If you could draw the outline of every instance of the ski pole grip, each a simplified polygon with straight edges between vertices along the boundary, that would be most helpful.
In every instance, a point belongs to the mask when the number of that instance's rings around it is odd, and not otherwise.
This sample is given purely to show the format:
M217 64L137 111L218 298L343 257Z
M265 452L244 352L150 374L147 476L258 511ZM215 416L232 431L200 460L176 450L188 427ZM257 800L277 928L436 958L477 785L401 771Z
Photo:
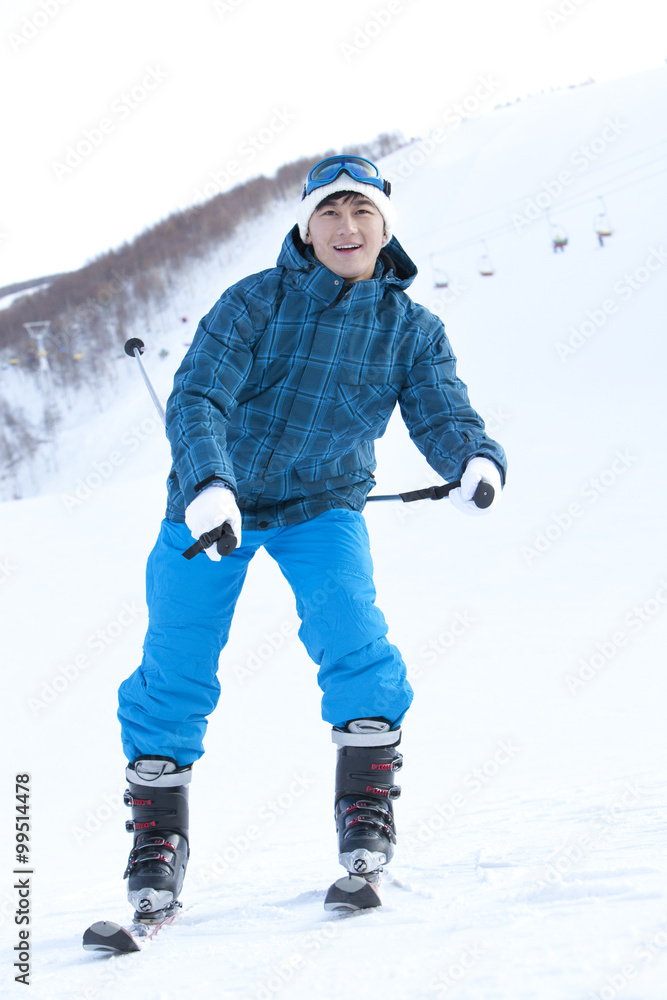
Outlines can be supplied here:
M237 539L228 523L224 523L221 535L217 542L217 547L218 553L222 556L230 555L235 549L237 545Z
M222 556L228 556L234 551L237 545L237 539L227 521L225 523L209 532L204 532L191 547L181 554L189 560L212 545L217 543L217 551Z
M478 485L473 496L473 500L478 508L483 509L490 507L494 500L495 494L494 488L488 483L482 480Z

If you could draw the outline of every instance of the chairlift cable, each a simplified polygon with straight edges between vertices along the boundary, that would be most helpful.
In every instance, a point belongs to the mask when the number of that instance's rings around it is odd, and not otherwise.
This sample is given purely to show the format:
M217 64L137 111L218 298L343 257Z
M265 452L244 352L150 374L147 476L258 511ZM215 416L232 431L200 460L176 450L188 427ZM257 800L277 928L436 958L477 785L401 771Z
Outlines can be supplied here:
M440 247L433 252L445 255L473 246L483 240L505 235L515 230L514 222L508 222L491 230L476 234L456 244L445 247ZM593 201L597 197L592 191L588 191L558 203L558 211L569 212ZM665 173L667 165L651 174L640 177L616 187L605 189L605 195L610 195ZM623 177L636 171L632 170L618 176ZM425 238L428 234L423 234L415 239ZM609 183L614 183L612 178ZM500 209L493 209L494 212Z
M468 224L489 214L499 212L506 208L516 207L517 199L513 200L483 211L467 218L450 223L438 228L438 232ZM587 178L601 170L607 170L624 161L656 147L667 143L667 139L665 139L615 159L612 163L601 164L586 171ZM612 182L646 166L649 166L667 156L667 151L654 158L612 178ZM420 239L437 230L431 230L427 233L418 235L415 239ZM559 205L567 204L569 199L564 199ZM573 198L580 197L572 195Z

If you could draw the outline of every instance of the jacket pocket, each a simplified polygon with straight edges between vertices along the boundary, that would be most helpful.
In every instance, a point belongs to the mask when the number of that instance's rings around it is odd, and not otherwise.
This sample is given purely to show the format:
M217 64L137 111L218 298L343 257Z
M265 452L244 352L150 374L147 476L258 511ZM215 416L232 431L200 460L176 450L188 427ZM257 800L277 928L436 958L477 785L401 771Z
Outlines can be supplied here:
M368 432L373 431L375 436L379 436L384 430L398 398L398 390L393 384L381 382L342 381L338 383L332 415L332 428L337 435L345 433L354 436L368 437Z

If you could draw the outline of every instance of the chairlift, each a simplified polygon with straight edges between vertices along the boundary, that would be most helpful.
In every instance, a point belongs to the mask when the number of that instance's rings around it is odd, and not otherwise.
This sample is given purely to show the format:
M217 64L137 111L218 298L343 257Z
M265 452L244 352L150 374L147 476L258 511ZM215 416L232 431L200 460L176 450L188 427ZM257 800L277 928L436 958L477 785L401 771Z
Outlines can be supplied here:
M600 247L604 247L604 239L613 236L613 231L608 218L605 203L603 197L599 196L602 207L595 220L595 230Z
M567 247L569 240L568 234L562 226L553 222L547 212L547 219L551 233L552 248L554 253L561 252Z
M552 233L552 248L554 253L564 251L568 244L569 240L568 236L562 228L557 228Z
M450 283L450 278L444 265L444 261L442 255L434 254L430 254L431 268L433 276L434 286L437 289L447 288Z
M478 270L481 276L485 277L494 275L495 271L492 261L485 243L483 245L483 252L478 261Z
M597 215L595 222L595 230L600 246L604 247L604 239L613 236L613 231L605 212L602 212Z

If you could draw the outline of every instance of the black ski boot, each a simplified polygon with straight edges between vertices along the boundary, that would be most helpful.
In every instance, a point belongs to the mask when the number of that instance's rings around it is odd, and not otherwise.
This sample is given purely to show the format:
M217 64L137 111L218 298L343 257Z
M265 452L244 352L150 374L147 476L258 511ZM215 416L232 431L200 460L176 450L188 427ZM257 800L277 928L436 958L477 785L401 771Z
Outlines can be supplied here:
M396 840L392 801L400 796L401 788L394 783L394 773L402 767L402 755L396 750L401 738L401 729L390 730L390 723L383 719L364 719L351 721L344 730L334 727L331 738L338 745L336 776L335 815L338 838L339 861L349 874L332 885L325 900L325 910L350 910L381 905L376 888L382 868L392 859Z
M146 921L163 919L165 912L175 907L182 887L189 855L189 831L188 786L191 779L191 766L180 767L173 758L157 756L144 756L136 759L125 771L129 786L124 796L124 803L132 808L132 820L126 822L126 829L134 834L134 842L124 877L128 879L128 899L135 909L135 919Z

